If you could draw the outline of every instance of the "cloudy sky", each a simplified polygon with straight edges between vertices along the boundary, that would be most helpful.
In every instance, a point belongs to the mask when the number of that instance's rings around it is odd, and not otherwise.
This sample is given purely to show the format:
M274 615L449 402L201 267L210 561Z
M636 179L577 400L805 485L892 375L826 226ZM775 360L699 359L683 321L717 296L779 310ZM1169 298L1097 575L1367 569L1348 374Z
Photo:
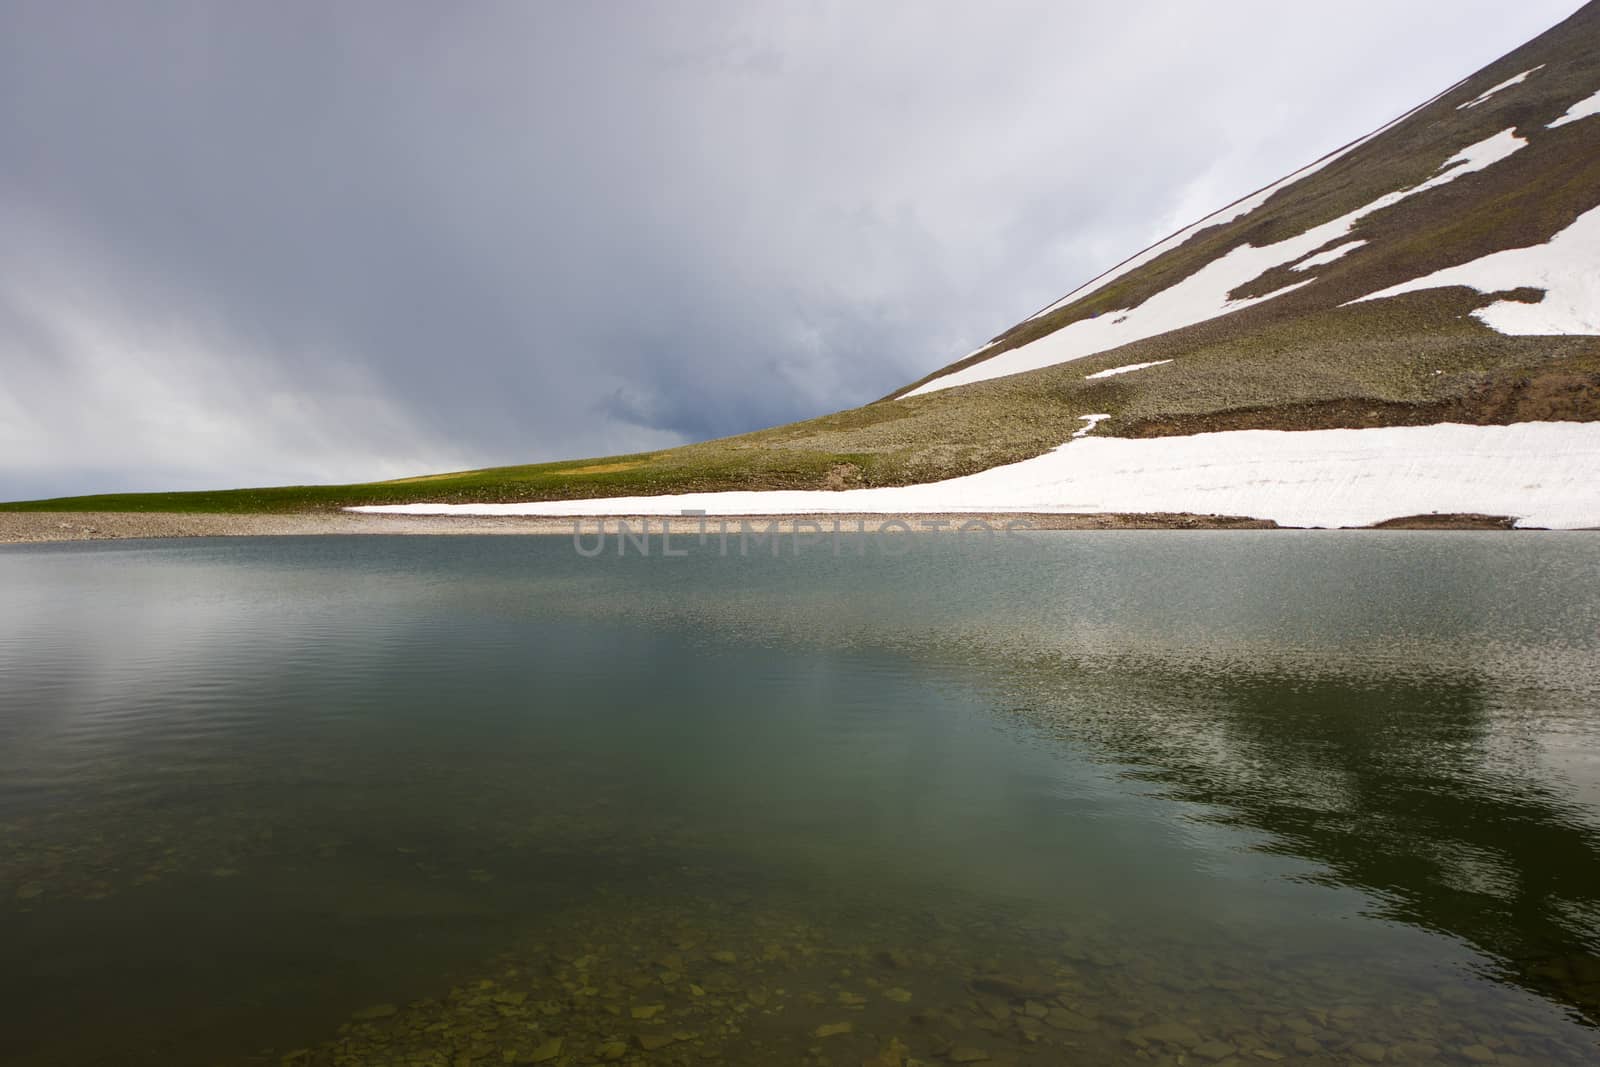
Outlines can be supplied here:
M102 3L10 0L0 4L0 499L79 492L347 480L647 449L801 418L868 401L952 359L1140 247L1379 125L1562 19L1578 0L1344 0L1315 5L1256 0L1082 2L518 3Z

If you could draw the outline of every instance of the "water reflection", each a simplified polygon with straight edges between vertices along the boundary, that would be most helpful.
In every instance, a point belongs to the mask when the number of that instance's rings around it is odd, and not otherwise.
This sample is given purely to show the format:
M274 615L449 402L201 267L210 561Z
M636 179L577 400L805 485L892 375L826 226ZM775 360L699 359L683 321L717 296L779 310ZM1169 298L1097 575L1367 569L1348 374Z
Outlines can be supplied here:
M1482 679L1417 668L1403 674L1338 675L1310 662L1305 671L1249 672L1232 663L1225 677L1123 662L1100 669L1039 670L1018 711L1043 730L1074 743L1091 742L1133 778L1158 785L1169 799L1202 805L1205 819L1267 833L1259 848L1316 862L1315 880L1372 892L1372 915L1462 939L1484 954L1493 974L1569 1004L1591 1022L1600 1022L1600 839L1594 809L1573 803L1567 791L1537 774L1549 737L1540 735L1539 720Z

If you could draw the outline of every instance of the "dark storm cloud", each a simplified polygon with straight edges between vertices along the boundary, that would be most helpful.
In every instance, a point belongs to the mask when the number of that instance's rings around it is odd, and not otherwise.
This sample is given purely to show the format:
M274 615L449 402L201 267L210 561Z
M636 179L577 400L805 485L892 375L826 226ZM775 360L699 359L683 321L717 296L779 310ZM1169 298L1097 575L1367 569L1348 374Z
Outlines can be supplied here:
M0 497L101 489L334 479L641 449L739 431L867 401L953 358L1136 248L1376 125L1565 16L1574 2L1344 3L1314 13L1300 4L1139 0L1120 5L736 4L4 4L0 17Z

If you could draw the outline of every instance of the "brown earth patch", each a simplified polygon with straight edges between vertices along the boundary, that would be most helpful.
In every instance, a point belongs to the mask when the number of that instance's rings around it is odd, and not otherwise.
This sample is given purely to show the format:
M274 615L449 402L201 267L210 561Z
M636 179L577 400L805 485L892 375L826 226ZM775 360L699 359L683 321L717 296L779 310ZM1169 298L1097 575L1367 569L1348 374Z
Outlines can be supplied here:
M644 461L634 461L593 464L552 472L560 476L575 476L610 473L632 470L644 466Z
M1515 517L1468 513L1439 514L1435 513L1398 517L1373 524L1367 529L1390 530L1507 530L1515 528Z
M1116 428L1118 437L1154 437L1248 429L1303 430L1427 425L1448 422L1476 425L1502 425L1532 421L1600 421L1600 373L1557 369L1494 375L1460 396L1433 402L1392 402L1363 399L1336 400L1242 408L1194 414L1179 414L1141 419Z
M853 463L842 463L832 466L824 480L823 487L829 490L842 490L858 488L864 485L865 481L861 467Z

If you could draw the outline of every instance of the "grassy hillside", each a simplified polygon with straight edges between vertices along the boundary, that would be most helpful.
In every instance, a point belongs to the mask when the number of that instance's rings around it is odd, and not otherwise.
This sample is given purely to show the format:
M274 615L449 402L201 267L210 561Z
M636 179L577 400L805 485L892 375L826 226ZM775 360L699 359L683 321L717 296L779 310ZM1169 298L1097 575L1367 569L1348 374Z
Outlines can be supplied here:
M1600 2L1472 77L1394 127L1229 223L1210 228L1079 300L1012 327L979 356L944 368L882 401L814 420L660 452L471 471L383 483L162 494L125 494L2 504L0 510L289 511L372 503L521 501L748 488L852 488L936 480L1038 455L1064 442L1091 411L1111 414L1096 434L1147 436L1242 428L1307 428L1457 422L1502 423L1535 419L1600 420L1600 337L1506 337L1468 314L1509 294L1485 295L1458 286L1342 308L1358 296L1499 250L1542 243L1600 202L1600 116L1548 131L1547 124L1600 87ZM1315 283L1245 310L1065 364L912 397L905 392L951 371L998 355L1089 317L1135 307L1245 243L1258 247L1291 237L1432 176L1455 152L1511 127L1530 144L1495 165L1367 216L1342 240L1366 240L1362 249L1315 271ZM1307 277L1280 266L1234 290L1233 298L1261 295ZM1535 76L1469 110L1458 107L1498 83L1543 63ZM1172 359L1157 371L1093 380L1084 376L1111 366ZM1537 302L1540 290L1518 290L1512 298Z

